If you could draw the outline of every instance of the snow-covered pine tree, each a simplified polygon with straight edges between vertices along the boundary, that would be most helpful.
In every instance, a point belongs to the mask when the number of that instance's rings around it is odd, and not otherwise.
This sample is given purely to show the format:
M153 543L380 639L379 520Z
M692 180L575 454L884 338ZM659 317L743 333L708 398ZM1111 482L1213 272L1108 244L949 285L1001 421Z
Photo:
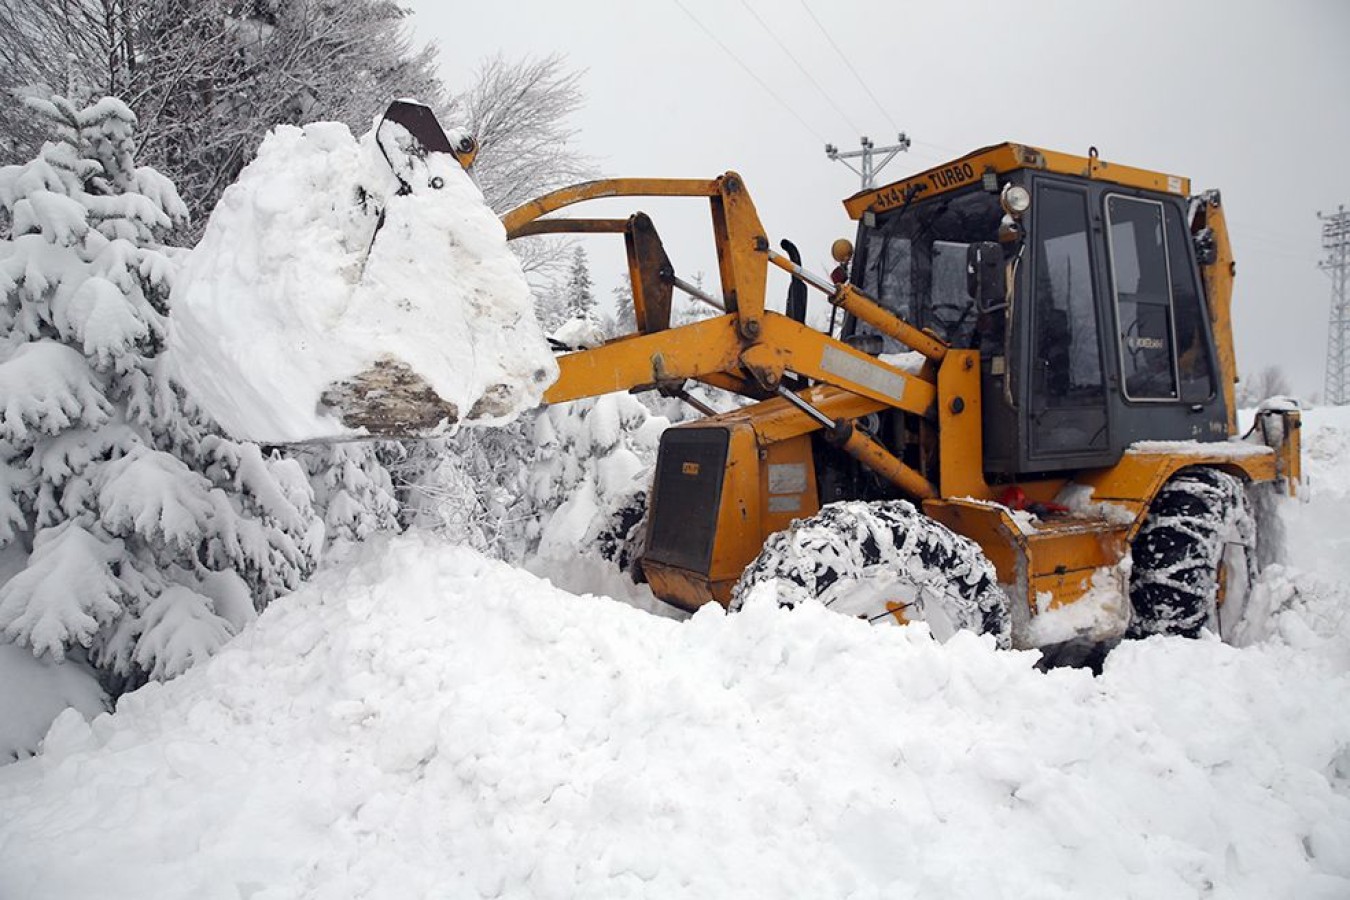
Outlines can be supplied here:
M223 644L274 597L295 587L314 567L324 536L303 466L223 437L172 381L162 353L176 252L157 241L186 211L172 183L153 169L133 165L135 116L121 101L108 97L82 109L59 97L29 99L28 110L47 123L53 137L27 165L0 168L0 205L7 221L0 238L0 550L0 637L57 659L73 649L90 661L113 694L152 679L170 679Z
M534 294L536 316L545 332L550 334L566 322L569 316L566 307L566 298L562 287L556 279L532 279L532 285Z
M200 228L221 194L252 157L265 132L276 124L340 120L360 135L394 96L414 96L434 105L442 99L434 47L415 47L404 5L388 0L256 0L242 3L229 0L5 0L0 9L0 114L6 122L6 142L32 155L44 136L27 125L9 93L24 86L41 85L54 92L78 89L130 98L142 118L138 154L172 178Z
M564 291L566 316L570 319L579 319L593 323L597 321L596 310L596 302L593 292L587 257L584 248L577 246L573 252L573 257Z
M295 454L304 465L314 489L314 505L324 522L327 545L358 542L379 531L398 529L399 505L390 473L381 462L374 445L359 443L345 443L301 450Z
M717 310L703 301L677 293L675 297L672 319L675 325L682 325L700 321L710 318L719 314ZM705 283L706 277L703 271L697 271L691 279L694 286L703 291L708 291ZM713 291L714 296L721 291Z
M615 337L637 333L637 325L633 294L630 277L625 273L620 284L612 290L615 306L615 312L611 328L607 329L609 336Z

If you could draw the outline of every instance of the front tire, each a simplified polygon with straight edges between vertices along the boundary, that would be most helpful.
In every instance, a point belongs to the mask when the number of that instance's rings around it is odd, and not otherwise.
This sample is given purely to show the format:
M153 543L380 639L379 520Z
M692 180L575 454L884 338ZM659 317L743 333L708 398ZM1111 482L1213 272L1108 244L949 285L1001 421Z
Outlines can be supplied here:
M756 560L748 567L734 587L730 608L736 612L754 587L770 581L776 585L779 605L791 607L804 602L819 602L833 610L875 623L904 624L917 621L926 622L937 639L944 641L960 629L992 634L1001 649L1011 644L1007 597L998 584L993 566L974 542L958 535L903 501L866 502L847 501L826 505L818 513L770 536Z
M1213 468L1195 468L1179 471L1159 491L1133 544L1130 594L1133 616L1126 637L1141 638L1156 634L1196 637L1206 626L1225 639L1235 633L1256 573L1256 527L1241 479Z

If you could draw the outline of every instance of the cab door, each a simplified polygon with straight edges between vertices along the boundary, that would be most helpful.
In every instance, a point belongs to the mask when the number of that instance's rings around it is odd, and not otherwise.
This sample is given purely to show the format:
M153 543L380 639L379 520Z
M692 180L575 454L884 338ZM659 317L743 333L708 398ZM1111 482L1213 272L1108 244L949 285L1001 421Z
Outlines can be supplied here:
M1111 449L1106 382L1104 375L1098 250L1093 239L1088 190L1071 182L1042 177L1035 180L1029 247L1025 248L1031 266L1029 315L1030 327L1026 407L1029 464L1044 471L1090 464L1109 459Z

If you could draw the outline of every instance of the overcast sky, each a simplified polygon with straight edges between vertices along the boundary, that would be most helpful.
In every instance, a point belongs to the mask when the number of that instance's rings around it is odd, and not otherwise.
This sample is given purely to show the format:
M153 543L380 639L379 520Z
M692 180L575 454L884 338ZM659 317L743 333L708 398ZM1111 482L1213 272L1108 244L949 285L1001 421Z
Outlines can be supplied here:
M1279 364L1304 395L1322 391L1331 282L1315 265L1321 257L1319 212L1350 204L1350 0L1057 2L778 0L582 0L447 4L440 0L413 0L415 36L440 45L444 79L452 92L468 83L481 60L499 52L510 59L559 52L583 75L586 106L574 119L577 152L592 157L606 176L712 176L733 168L744 176L772 241L788 236L799 244L808 263L823 268L831 239L854 234L839 201L859 189L857 176L823 154L826 141L854 150L862 133L883 146L904 130L914 143L881 174L883 183L986 145L1011 140L1084 155L1094 145L1106 160L1192 177L1193 189L1222 189L1239 263L1235 308L1240 372ZM662 202L632 201L591 214L621 214L640 207L652 214L681 275L715 270L705 205L681 215ZM618 283L624 266L618 236L589 238L594 278L604 292Z

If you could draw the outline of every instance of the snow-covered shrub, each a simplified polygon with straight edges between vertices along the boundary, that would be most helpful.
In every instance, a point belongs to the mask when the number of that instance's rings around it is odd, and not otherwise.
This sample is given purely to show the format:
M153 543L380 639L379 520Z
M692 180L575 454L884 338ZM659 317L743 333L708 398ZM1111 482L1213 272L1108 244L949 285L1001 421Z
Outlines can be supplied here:
M399 507L390 473L381 462L375 447L364 443L341 443L297 451L296 455L307 468L314 491L314 504L324 523L327 544L358 542L381 530L397 530Z
M647 496L661 434L671 422L654 414L635 397L623 392L545 409L535 422L534 437L536 460L531 473L528 493L536 513L530 549L541 557L563 559L577 552L602 554L617 561L632 524L630 514L645 515Z
M465 429L451 438L412 446L407 456L390 464L402 487L409 524L431 527L455 540L517 564L533 554L564 560L578 554L615 556L603 548L605 532L631 507L643 508L660 435L670 422L653 414L631 394L617 393L541 409L504 428Z
M501 559L519 561L527 550L537 514L528 492L529 474L534 461L533 422L539 413L528 413L506 426L483 429L463 429L453 436L433 441L395 445L403 450L397 459L386 459L400 488L406 524L433 528L455 541Z
M7 226L0 236L0 549L19 561L0 582L0 638L57 660L78 646L114 693L153 678L171 678L221 645L271 599L296 587L316 564L325 528L315 512L309 476L302 464L223 437L170 378L162 359L171 284L180 253L157 242L186 212L172 184L155 170L133 165L135 117L124 103L109 97L82 109L58 97L29 101L29 109L48 123L53 137L27 165L0 168L0 204ZM327 515L336 522L353 518L330 501Z
M401 451L384 459L398 482L405 524L433 528L455 540L501 559L555 573L554 563L565 563L580 556L609 560L625 570L643 539L649 491L661 435L671 424L701 418L704 414L683 401L650 392L635 395L623 391L541 408L504 428L464 429L450 438L417 444L387 445ZM690 382L687 388L700 402L717 411L727 411L748 402L732 394Z

